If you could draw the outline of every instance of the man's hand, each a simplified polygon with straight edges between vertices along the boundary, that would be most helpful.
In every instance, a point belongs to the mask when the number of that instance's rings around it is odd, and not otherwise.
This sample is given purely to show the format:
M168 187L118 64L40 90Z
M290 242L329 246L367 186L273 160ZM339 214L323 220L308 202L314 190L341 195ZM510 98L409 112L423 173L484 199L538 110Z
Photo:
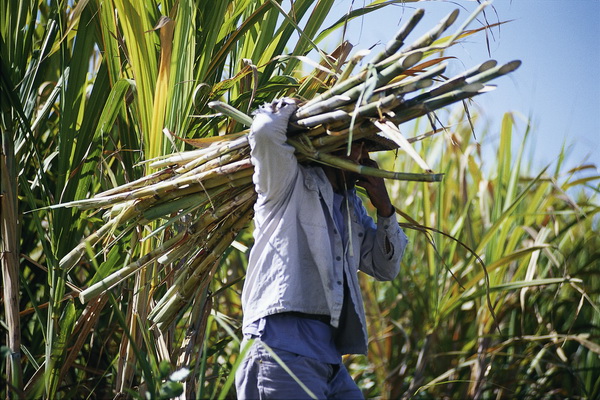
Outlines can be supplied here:
M364 175L359 175L357 180L356 185L364 188L367 192L367 194L373 205L377 209L378 215L384 217L390 217L394 212L394 208L390 200L383 178ZM366 157L363 155L359 162L363 165L374 168L378 168L378 164L369 157L368 153L366 153Z
M282 99L275 100L270 104L266 104L257 110L254 115L254 120L251 129L254 133L259 135L266 131L271 134L285 136L287 130L289 118L297 109L296 101L290 98L280 98Z

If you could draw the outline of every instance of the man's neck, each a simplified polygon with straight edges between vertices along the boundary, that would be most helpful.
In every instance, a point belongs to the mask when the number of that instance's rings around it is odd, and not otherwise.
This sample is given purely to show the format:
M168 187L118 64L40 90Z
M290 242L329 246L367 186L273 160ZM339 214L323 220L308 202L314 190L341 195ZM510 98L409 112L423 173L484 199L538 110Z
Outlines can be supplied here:
M347 189L346 181L343 172L339 169L327 166L322 166L322 168L331 185L334 192L340 194L344 194Z

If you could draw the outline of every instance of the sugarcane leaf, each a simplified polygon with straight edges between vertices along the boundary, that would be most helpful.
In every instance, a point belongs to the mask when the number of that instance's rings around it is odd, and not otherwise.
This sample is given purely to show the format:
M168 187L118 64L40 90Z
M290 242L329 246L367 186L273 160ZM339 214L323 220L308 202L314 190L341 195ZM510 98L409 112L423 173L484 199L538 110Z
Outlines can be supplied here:
M330 64L326 65L322 62L318 63L314 61L310 58L306 56L300 55L284 55L280 56L277 56L273 61L288 59L296 59L312 67L316 70L327 74L331 74L336 75L336 71L335 66Z
M385 0L383 1L374 1L363 7L349 10L347 13L331 25L321 31L314 41L317 44L323 40L336 30L345 25L350 21L356 18L378 10L387 6L392 6L399 3L400 5L411 2L416 2L421 0Z
M150 141L145 144L146 158L153 158L165 154L167 143L162 132L164 126L166 114L171 95L171 89L172 85L169 81L171 75L173 39L175 26L175 22L167 17L161 16L158 23L160 35L160 59L157 78L155 86L155 90L153 98L150 131L148 135Z
M255 341L255 339L251 339L246 341L244 347L240 348L240 353L237 358L227 379L224 385L218 400L224 400L226 397L230 387L232 386L235 380L236 371L240 368L243 360L245 360L247 353L249 352Z
M153 28L149 12L150 10L142 0L112 0L119 16L128 16L119 20L126 49L127 59L136 83L135 97L139 106L135 108L137 121L140 125L140 131L144 135L143 143L151 144L153 104L158 72L158 60L156 56L156 49L161 47L157 35Z
M415 150L412 146L400 131L398 127L389 121L374 121L373 124L380 129L380 134L388 139L393 141L402 149L423 169L427 172L433 172L429 166Z
M241 111L233 107L226 103L219 101L213 101L208 104L210 108L223 114L230 117L236 121L244 125L249 127L252 123L252 118L247 115Z
M114 32L117 31L116 13L114 13L114 8L111 8L109 4L103 2L99 7L99 16L100 20L99 27L101 32L101 36L98 41L98 46L104 54L104 60L107 66L111 84L113 84L119 79L121 70L121 54L119 50L119 45L118 40L115 40Z
M291 16L274 0L269 0L273 5L283 16L289 24L293 26L300 35L300 37L292 53L293 56L302 56L306 54L309 49L315 50L320 55L321 61L333 68L328 59L326 54L319 48L313 40L314 36L328 14L333 4L333 0L322 0L317 2L303 29L299 27L295 19ZM284 74L289 74L297 67L297 63L293 57L284 69Z
M299 378L281 358L277 354L274 350L270 348L267 344L262 341L258 342L270 355L286 372L288 374L293 378L295 382L299 385L306 395L313 399L317 399L318 398Z
M287 94L291 89L295 89L299 87L298 81L294 78L290 76L281 75L271 77L268 82L258 87L257 90L254 101L255 104L270 102L277 96ZM247 101L250 98L251 92L243 92L232 102L234 106L240 103Z
M52 365L60 366L61 361L65 355L65 349L67 348L68 340L71 336L72 331L76 320L77 314L73 301L69 300L65 308L63 313L60 317L60 324L54 344L55 344L51 350L51 361ZM58 389L59 368L52 368L49 373L45 378L49 393L55 393Z
M213 86L210 94L211 98L220 98L225 93L230 90L241 80L248 75L252 73L252 68L246 64L234 77L220 81Z
M247 31L257 24L260 23L263 18L265 13L274 5L270 2L266 2L260 6L248 17L241 24L235 31L228 35L227 40L221 44L219 50L212 56L207 68L206 75L211 75L215 73L217 67L223 63L234 45L243 38Z
M105 259L98 267L96 271L93 276L89 282L90 286L100 281L109 275L111 271L113 271L115 267L121 259L121 254L122 250L118 247L112 247L108 252Z
M507 21L503 21L491 24L487 24L484 26L477 28L468 30L464 30L462 33L457 36L455 40L458 41L465 38L482 31L487 31L505 24L513 22L515 20L505 20ZM448 41L448 38L443 38L439 41L442 42Z
M596 175L594 176L590 176L574 180L570 182L565 185L565 189L572 187L578 186L586 183L600 180L600 175Z
M515 281L497 285L491 287L488 289L492 292L505 291L510 291L520 289L527 287L533 287L540 286L561 284L570 282L572 280L569 278L561 277L559 278L552 278L529 280L519 281ZM479 297L483 294L483 290L479 289L472 293L465 296L463 301L465 301ZM574 281L580 281L575 279Z
M88 5L89 0L82 0L78 1L75 7L69 16L68 24L62 37L56 44L55 50L58 50L58 46L64 41L65 41L68 35L73 31L75 27L79 22L79 20L84 9Z
M63 191L66 199L71 198L77 200L87 198L94 179L93 173L98 167L98 163L102 150L102 142L104 137L112 128L117 115L122 109L126 92L131 88L131 82L127 80L120 80L114 85L109 94L103 93L98 97L97 93L105 92L108 85L108 76L103 68L97 79L91 98L95 106L88 106L89 112L85 114L74 160L80 160L81 164L77 169L67 184L67 188ZM68 190L74 190L74 194L70 195Z
M428 60L413 66L404 71L403 75L398 76L392 83L400 79L404 79L408 76L417 76L425 71L429 68L435 65L441 65L444 61L457 58L453 56L445 56L443 57L439 57L432 59Z

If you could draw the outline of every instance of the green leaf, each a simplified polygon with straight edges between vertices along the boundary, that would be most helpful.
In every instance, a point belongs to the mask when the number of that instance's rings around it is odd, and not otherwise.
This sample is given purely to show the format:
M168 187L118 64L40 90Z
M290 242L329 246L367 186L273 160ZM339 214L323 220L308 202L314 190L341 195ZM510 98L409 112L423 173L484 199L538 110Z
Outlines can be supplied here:
M169 375L171 371L171 366L169 361L164 360L160 361L160 362L158 367L160 375L160 379L166 379Z
M167 381L161 385L159 393L159 397L162 399L170 399L179 396L183 393L183 385L181 382Z

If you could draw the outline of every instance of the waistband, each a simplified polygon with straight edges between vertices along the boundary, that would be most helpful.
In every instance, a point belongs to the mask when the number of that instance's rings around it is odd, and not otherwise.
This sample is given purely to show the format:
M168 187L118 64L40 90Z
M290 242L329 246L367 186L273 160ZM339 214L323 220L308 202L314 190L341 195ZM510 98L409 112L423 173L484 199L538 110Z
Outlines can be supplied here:
M331 319L329 315L316 314L312 314L293 311L288 311L281 314L283 314L292 315L298 317L314 320L322 322L329 325Z

